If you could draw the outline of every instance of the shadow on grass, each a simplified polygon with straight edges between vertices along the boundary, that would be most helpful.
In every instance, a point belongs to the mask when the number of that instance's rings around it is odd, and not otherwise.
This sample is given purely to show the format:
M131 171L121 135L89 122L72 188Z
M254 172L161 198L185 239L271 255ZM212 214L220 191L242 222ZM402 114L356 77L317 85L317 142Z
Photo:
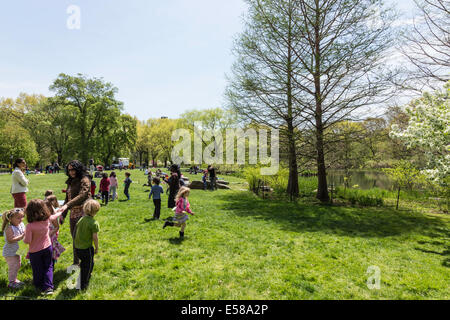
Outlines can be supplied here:
M437 218L412 211L398 211L388 207L366 208L336 206L315 204L292 203L283 201L265 200L259 198L250 193L231 193L220 197L224 202L220 209L224 209L230 211L237 216L248 217L258 220L263 220L278 224L281 229L296 232L320 232L355 237L386 237L415 232L420 234L431 233L441 238L446 236L446 223Z
M65 300L74 298L80 292L78 291L80 290L74 289L64 288L66 289L62 289L55 298L57 300Z
M174 238L170 238L168 239L171 244L177 245L181 245L185 240L185 238L175 237Z
M0 300L29 300L42 299L40 292L35 288L31 281L24 281L25 285L20 289L15 289L17 290L7 288L8 282L7 280L0 280Z

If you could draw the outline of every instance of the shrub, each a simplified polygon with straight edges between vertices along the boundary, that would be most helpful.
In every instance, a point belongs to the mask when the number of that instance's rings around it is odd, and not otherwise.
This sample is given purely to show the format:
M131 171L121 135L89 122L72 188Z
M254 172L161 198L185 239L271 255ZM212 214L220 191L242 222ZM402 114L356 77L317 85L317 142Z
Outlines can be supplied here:
M248 167L244 169L244 176L249 186L249 190L254 192L257 193L258 184L259 182L262 178L260 172L260 168L256 167Z
M344 188L338 187L336 190L337 197L347 200L353 205L358 204L362 206L382 206L384 202L383 201L383 196L386 195L385 190L375 189L368 190L352 189L348 189L344 190Z

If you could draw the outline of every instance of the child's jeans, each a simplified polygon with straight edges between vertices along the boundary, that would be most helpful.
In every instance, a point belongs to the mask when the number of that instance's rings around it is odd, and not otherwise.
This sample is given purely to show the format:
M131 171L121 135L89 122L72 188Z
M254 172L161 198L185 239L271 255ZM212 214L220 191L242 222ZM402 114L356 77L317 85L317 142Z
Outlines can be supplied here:
M110 192L112 195L112 200L110 201L114 201L117 197L117 187L110 187Z
M77 248L75 249L80 260L80 286L82 290L87 288L91 275L94 265L94 249L95 248L91 247L87 249L79 249Z
M156 219L159 219L160 217L161 203L161 199L153 199L154 204L155 208L153 217Z
M21 259L19 255L17 255L13 256L5 257L6 261L8 265L8 279L10 283L15 282L16 282L19 269L20 269L21 263Z
M128 200L130 200L129 189L130 188L126 187L125 186L124 193Z
M109 196L109 192L107 191L102 191L102 202L105 201L106 201L106 205L108 204Z

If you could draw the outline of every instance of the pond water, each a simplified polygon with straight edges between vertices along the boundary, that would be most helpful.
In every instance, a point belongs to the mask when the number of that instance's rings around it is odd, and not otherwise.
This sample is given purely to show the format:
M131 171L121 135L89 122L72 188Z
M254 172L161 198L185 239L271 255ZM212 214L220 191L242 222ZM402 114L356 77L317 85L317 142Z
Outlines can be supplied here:
M360 170L350 170L350 177L348 186L351 187L355 185L358 185L360 189L370 189L376 187L388 190L392 190L393 185L388 176L383 172L378 171ZM344 186L344 182L345 170L329 170L327 173L327 182L329 186L332 182L336 186Z

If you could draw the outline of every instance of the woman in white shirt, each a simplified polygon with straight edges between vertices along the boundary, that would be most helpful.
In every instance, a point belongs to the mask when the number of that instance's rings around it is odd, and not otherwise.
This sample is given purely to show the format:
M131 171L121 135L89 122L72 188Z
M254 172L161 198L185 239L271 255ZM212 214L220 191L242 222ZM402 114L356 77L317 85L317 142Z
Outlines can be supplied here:
M14 163L14 170L12 174L12 182L11 193L14 199L14 208L25 208L27 204L26 196L26 192L28 192L27 186L29 182L25 176L23 172L26 167L26 161L22 158L18 158Z

